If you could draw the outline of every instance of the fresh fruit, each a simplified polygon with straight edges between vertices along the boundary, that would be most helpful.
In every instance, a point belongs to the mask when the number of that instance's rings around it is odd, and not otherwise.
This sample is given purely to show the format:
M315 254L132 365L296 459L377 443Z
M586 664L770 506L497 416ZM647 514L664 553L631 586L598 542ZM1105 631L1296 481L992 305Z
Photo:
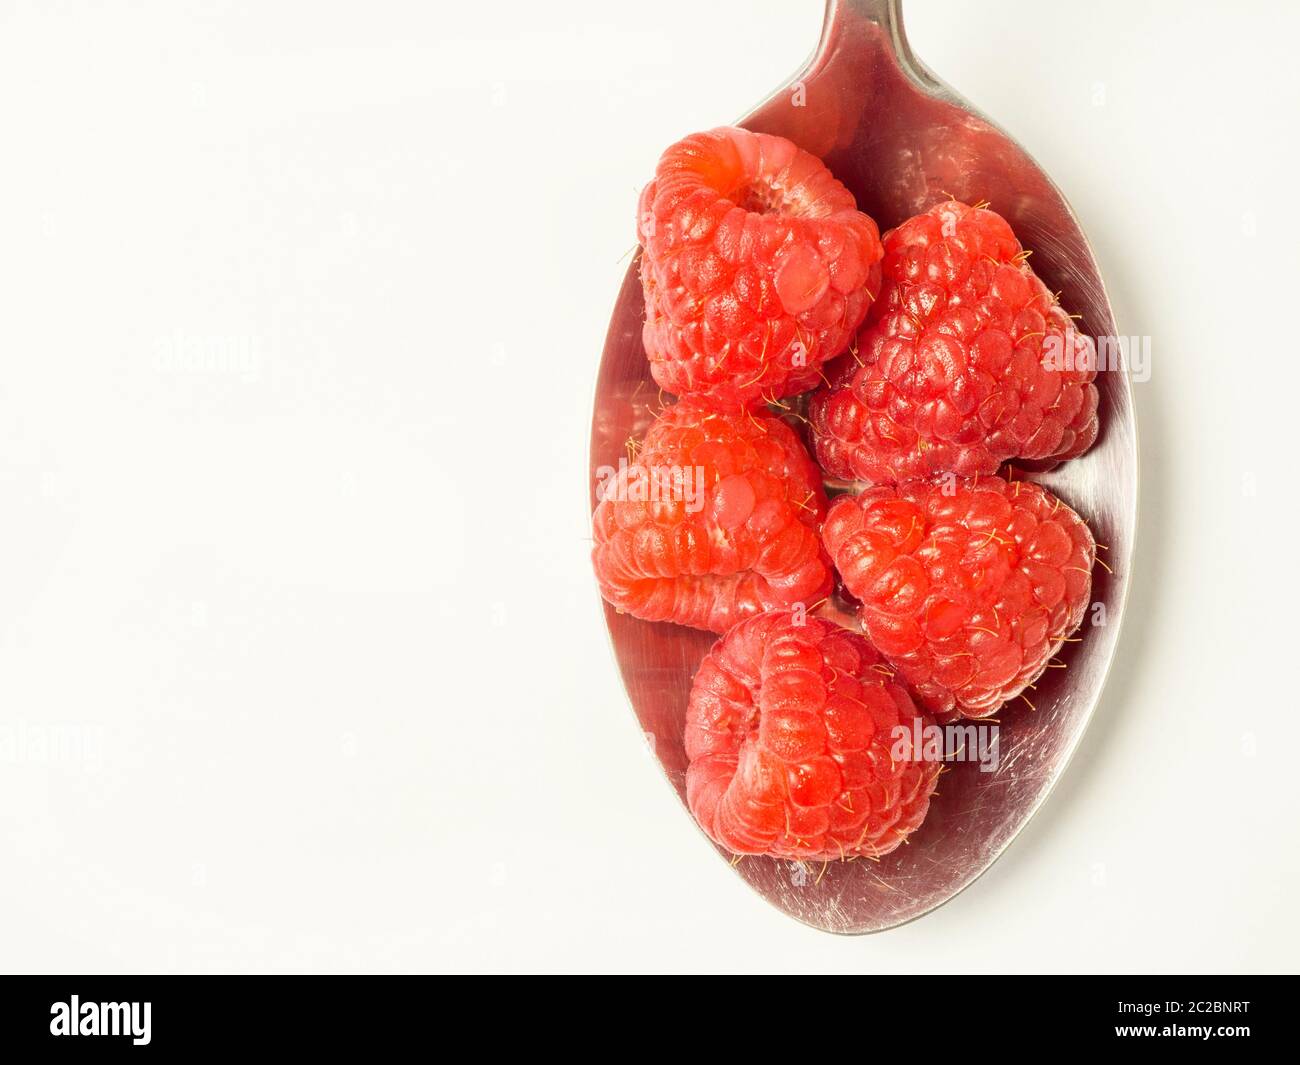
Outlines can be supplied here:
M818 159L784 138L725 127L687 137L662 154L655 176L640 196L637 224L646 312L643 340L655 381L670 394L697 397L716 409L732 411L807 390L819 382L821 365L844 350L879 288L882 250L875 222L857 209L853 196Z
M665 621L722 632L741 618L771 609L802 603L810 607L831 591L831 568L816 532L827 507L819 474L793 431L778 418L753 412L722 414L685 400L666 409L648 431L634 462L600 470L599 502L594 515L594 566L603 596L619 610L650 621Z
M809 408L818 462L832 476L876 483L895 483L945 472L967 475L994 474L1010 458L1059 460L1083 453L1097 437L1096 349L1093 340L1081 332L1025 261L1026 255L1005 219L990 210L949 200L913 217L884 236L883 288L858 337L857 349L829 369L829 383L813 396Z
M691 811L710 838L733 853L770 855L789 859L824 860L887 854L923 822L941 765L925 759L913 741L926 725L904 688L894 682L867 640L820 619L782 610L742 620L712 647L695 677L686 713L687 797Z
M842 496L830 507L822 537L847 590L861 602L860 615L872 644L894 665L923 708L942 719L988 716L1038 678L1065 639L1080 625L1089 600L1095 545L1088 527L1074 511L1037 484L993 478L970 480L947 477L936 482L872 487L857 496Z

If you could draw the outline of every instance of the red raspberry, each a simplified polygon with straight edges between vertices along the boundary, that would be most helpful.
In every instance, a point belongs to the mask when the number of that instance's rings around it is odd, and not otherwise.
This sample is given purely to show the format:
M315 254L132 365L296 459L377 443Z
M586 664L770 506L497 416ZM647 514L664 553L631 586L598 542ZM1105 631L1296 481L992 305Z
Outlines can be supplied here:
M689 137L666 150L639 201L638 224L646 318L642 336L655 381L671 394L700 397L716 409L735 410L810 389L819 381L821 364L844 350L879 288L882 250L875 222L857 210L854 197L818 159L784 138L733 128L722 128Z
M829 594L833 575L816 531L827 508L819 473L794 432L781 420L762 413L721 414L685 400L665 410L648 431L634 465L605 469L594 518L594 566L603 596L619 610L650 621L665 621L722 632L742 618L772 608L814 603Z
M1097 437L1096 349L1093 340L1080 332L1024 260L1024 253L1006 221L993 211L948 201L912 218L885 236L884 286L858 338L857 360L848 355L831 369L829 383L812 397L810 413L817 459L830 475L876 483L895 483L945 472L967 475L994 474L1006 459L1063 459L1083 453Z
M970 481L953 478L933 484L918 482L896 487L880 486L834 501L822 530L824 541L847 589L862 603L860 613L871 641L897 669L924 708L942 719L988 716L1038 678L1061 643L1081 623L1089 598L1096 547L1088 527L1075 512L1037 484L992 478Z
M780 611L741 621L713 646L695 677L686 715L687 797L691 811L710 838L733 853L815 860L884 855L895 848L924 821L940 769L937 761L925 761L911 738L928 723L865 639L823 620Z

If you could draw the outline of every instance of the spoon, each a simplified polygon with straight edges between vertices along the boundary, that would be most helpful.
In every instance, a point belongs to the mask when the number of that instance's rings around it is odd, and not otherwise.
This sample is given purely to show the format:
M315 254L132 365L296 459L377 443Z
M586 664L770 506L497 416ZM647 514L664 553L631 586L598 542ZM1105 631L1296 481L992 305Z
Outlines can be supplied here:
M1101 432L1090 452L1048 471L1018 470L1016 476L1040 482L1079 512L1107 549L1093 575L1092 605L1076 638L1057 655L1067 668L1048 669L1031 693L1033 709L1019 700L998 712L1000 762L995 772L982 772L976 760L950 763L926 821L905 845L878 861L804 863L750 856L731 864L736 874L774 906L807 925L835 933L874 933L920 917L954 897L989 868L1037 811L1063 773L1096 707L1115 651L1130 573L1136 520L1137 456L1132 394L1124 362L1111 345L1098 374ZM912 54L904 33L899 0L828 0L821 42L805 68L738 125L787 138L820 157L884 231L942 200L989 201L1033 254L1032 267L1068 310L1081 316L1080 329L1097 338L1117 338L1117 330L1092 251L1061 191L1019 145L933 76ZM612 645L633 710L671 785L685 804L684 713L693 676L716 635L671 625L647 623L604 607ZM628 440L642 437L659 403L641 341L643 299L635 260L625 278L612 315L597 383L592 428L591 467L616 463Z

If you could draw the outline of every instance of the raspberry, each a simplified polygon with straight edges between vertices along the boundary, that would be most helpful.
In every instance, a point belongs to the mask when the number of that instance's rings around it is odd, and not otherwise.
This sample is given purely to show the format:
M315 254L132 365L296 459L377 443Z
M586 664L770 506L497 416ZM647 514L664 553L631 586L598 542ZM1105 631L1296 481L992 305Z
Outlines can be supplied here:
M834 501L823 527L823 540L847 588L861 603L860 614L872 643L894 665L924 708L941 719L988 716L1038 678L1065 638L1081 623L1089 598L1095 549L1091 533L1079 515L1034 483L991 478L974 481L951 478L947 483L878 486Z
M831 476L891 484L950 471L960 475L994 474L1005 459L1062 459L1083 453L1097 437L1096 349L1091 337L1083 335L1026 263L1025 255L1006 221L993 211L948 201L910 219L884 237L883 289L858 337L858 352L832 367L828 383L811 398L810 413L817 459Z
M897 846L924 821L941 765L925 760L913 741L917 724L927 725L903 687L893 682L868 641L821 619L782 611L746 618L715 643L696 674L686 713L687 797L690 810L709 837L731 852L813 860L884 855Z
M654 178L641 193L638 214L638 238L643 248L641 271L646 311L643 340L655 382L674 395L699 397L716 409L732 411L810 389L820 380L821 365L844 350L879 288L882 250L875 222L856 208L854 197L817 158L782 138L730 127L686 137L663 153Z
M603 596L619 610L650 621L665 621L722 632L742 618L772 608L814 603L829 594L833 575L816 531L827 508L819 474L795 433L777 418L762 413L722 414L685 400L666 409L648 431L634 465L607 469L594 517L594 566Z

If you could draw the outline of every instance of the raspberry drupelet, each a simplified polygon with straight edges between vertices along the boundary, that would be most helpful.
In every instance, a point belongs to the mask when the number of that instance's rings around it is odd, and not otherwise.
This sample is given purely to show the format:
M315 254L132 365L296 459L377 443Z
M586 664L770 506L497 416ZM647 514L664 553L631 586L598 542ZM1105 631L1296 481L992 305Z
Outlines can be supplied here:
M766 413L723 414L686 400L665 409L647 433L633 464L607 476L593 517L594 537L593 563L603 597L617 609L648 621L665 621L722 632L744 616L801 603L810 608L830 593L833 573L817 533L827 505L820 476L799 439L783 421Z
M895 483L950 472L965 476L995 474L1006 459L1059 460L1082 454L1097 437L1096 349L1026 263L1026 256L1006 220L989 209L948 201L912 218L885 235L882 290L858 336L856 349L828 369L828 383L813 395L809 411L817 460L831 476L874 483Z
M897 670L924 709L941 719L986 717L1037 680L1065 639L1081 624L1089 599L1096 546L1088 527L1074 511L1037 484L990 478L971 480L947 478L934 483L914 482L901 486L877 486L833 502L823 527L823 541L848 591L861 603L860 615L871 642Z
M781 610L741 621L713 646L695 677L686 715L687 797L691 811L709 838L733 853L769 855L788 859L827 860L888 854L924 821L940 770L940 762L925 759L912 740L928 723L865 639L821 619Z
M882 251L877 224L857 209L854 197L818 159L784 138L725 127L687 137L663 152L653 180L643 189L638 210L638 238L642 246L641 274L647 314L642 337L655 381L670 394L696 397L715 409L734 411L805 391L819 383L822 364L845 350L879 288Z

